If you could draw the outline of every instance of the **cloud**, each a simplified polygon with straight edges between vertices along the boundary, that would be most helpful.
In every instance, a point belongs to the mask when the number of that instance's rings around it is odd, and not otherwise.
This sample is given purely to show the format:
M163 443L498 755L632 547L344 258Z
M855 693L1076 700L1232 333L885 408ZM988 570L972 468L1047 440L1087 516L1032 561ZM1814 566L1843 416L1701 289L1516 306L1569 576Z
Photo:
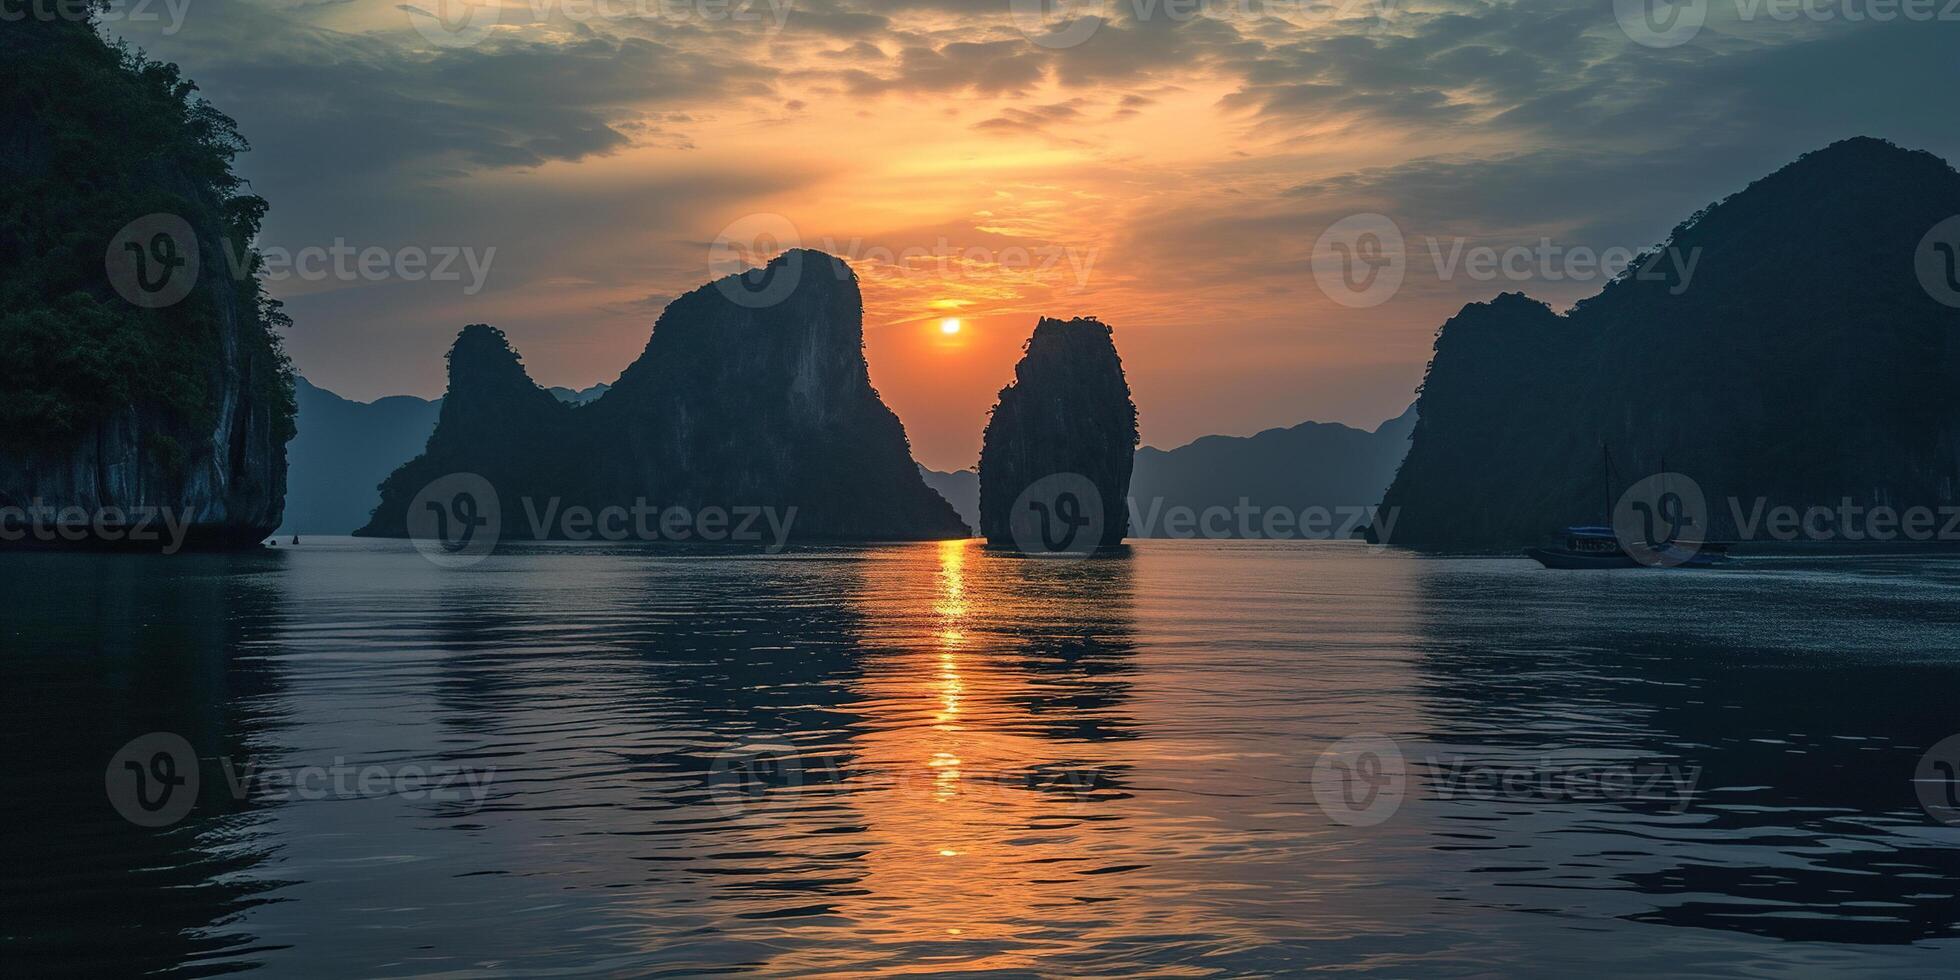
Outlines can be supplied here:
M1056 74L1062 85L1081 86L1147 82L1176 71L1214 65L1234 56L1248 53L1253 49L1242 46L1242 37L1231 21L1207 17L1180 18L1165 16L1142 18L1132 9L1124 17L1104 20L1099 28L1081 44L1052 50Z
M885 32L891 25L890 18L879 14L843 9L837 4L804 0L789 9L785 22L786 28L793 31L814 33L836 38L863 38Z
M1306 369L1284 352L1288 337L1362 331L1372 357L1406 356L1412 378L1453 295L1361 316L1323 309L1300 260L1327 223L1364 208L1390 214L1414 237L1454 234L1489 242L1648 245L1693 210L1819 145L1862 132L1960 157L1946 94L1960 89L1960 23L1740 23L1717 15L1691 43L1667 50L1639 47L1618 30L1610 0L1207 2L1198 16L1167 16L1165 0L1109 0L1091 37L1075 47L1045 48L1019 31L1006 3L963 0L793 0L786 21L737 23L661 15L574 20L563 3L543 22L513 0L496 30L476 48L432 48L387 0L375 4L200 0L180 33L134 37L154 55L178 61L255 144L240 168L273 203L266 233L280 245L332 241L500 246L490 285L476 302L397 286L314 291L296 299L301 366L376 378L347 388L370 395L439 385L441 349L458 323L489 319L511 328L550 381L591 383L565 366L592 361L614 370L643 344L648 303L706 279L702 241L747 212L782 212L847 240L990 242L986 228L1097 251L1093 289L1067 301L1157 324L1220 331L1219 352L1258 350L1256 366L1182 358L1175 371L1245 379L1246 391L1280 391ZM1010 282L990 294L1015 311L1048 298ZM869 282L928 287L881 267ZM1170 374L1139 359L1141 384Z
M185 63L205 94L237 117L257 148L250 162L306 184L349 186L411 172L424 175L574 162L619 151L654 108L688 108L709 100L769 95L776 70L717 53L639 38L562 33L534 38L497 34L475 47L424 50L395 35L328 32L240 0L208 0L180 35L139 38L152 54ZM643 131L670 138L671 129Z
M860 95L896 91L911 93L971 90L988 95L1024 91L1042 80L1047 69L1043 57L1016 41L960 42L934 47L923 45L906 46L899 52L895 74L881 76L862 71L851 72L848 78L851 91Z
M1087 100L1073 99L1063 102L1025 107L1011 106L1004 109L1001 114L975 124L976 130L1013 134L1055 135L1050 127L1060 124L1074 124L1084 120L1082 109Z
M875 44L868 41L859 41L846 48L821 51L818 56L828 59L847 61L868 62L882 61L886 59L884 51Z

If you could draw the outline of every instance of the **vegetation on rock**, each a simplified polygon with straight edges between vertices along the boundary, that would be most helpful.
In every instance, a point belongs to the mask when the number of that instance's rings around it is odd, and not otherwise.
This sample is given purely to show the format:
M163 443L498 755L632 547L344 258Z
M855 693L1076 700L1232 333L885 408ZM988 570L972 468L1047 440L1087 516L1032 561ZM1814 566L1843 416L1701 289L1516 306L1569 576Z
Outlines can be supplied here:
M203 100L176 66L152 61L123 45L108 45L88 22L27 17L0 30L0 255L0 402L0 451L57 451L115 412L131 405L156 422L152 434L211 429L225 379L215 370L234 315L252 319L254 328L236 332L250 343L244 353L255 396L270 408L278 442L291 437L293 412L290 369L275 329L286 322L276 303L261 292L250 244L266 211L266 201L246 192L231 163L247 146L232 120ZM104 249L121 228L137 218L157 213L182 216L196 231L204 260L199 285L181 302L158 309L139 309L115 294L105 276ZM250 265L233 276L230 256Z

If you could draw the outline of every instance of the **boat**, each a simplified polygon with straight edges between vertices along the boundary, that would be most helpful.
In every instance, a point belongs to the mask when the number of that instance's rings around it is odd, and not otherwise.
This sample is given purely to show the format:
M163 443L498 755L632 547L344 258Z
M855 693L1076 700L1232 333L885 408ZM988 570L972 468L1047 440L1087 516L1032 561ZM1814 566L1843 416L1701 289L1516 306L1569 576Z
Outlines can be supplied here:
M1638 555L1629 552L1612 525L1570 525L1543 547L1526 548L1524 553L1546 568L1563 570L1668 567L1703 568L1725 563L1729 558L1726 544L1677 538L1660 544L1649 540ZM1603 482L1606 493L1606 514L1614 513L1612 460L1609 448L1602 444ZM1667 470L1664 456L1661 470Z
M1627 551L1611 527L1592 525L1575 525L1565 528L1561 540L1545 547L1526 548L1525 554L1547 568L1568 570L1661 567L1708 567L1728 561L1727 544L1707 542L1676 541L1661 549L1656 560L1642 561Z

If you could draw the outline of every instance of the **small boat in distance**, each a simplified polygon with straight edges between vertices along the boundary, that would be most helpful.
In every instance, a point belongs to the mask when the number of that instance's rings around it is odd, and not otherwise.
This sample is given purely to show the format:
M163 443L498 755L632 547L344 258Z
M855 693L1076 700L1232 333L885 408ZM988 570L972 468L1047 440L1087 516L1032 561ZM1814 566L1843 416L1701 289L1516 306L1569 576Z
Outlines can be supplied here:
M1676 526L1665 541L1655 541L1651 527L1636 551L1630 551L1611 524L1568 526L1544 546L1525 549L1525 554L1547 568L1567 570L1654 567L1708 567L1728 561L1727 545L1677 537L1679 531L1695 522L1691 520ZM1610 448L1602 444L1602 485L1609 522L1616 510L1613 491L1614 475ZM1661 467L1664 490L1666 463L1663 455Z
M1526 548L1525 554L1549 569L1596 569L1658 567L1708 567L1725 562L1728 557L1726 544L1676 541L1659 552L1659 560L1642 561L1627 551L1611 527L1592 525L1574 525L1564 529L1562 541L1543 547Z

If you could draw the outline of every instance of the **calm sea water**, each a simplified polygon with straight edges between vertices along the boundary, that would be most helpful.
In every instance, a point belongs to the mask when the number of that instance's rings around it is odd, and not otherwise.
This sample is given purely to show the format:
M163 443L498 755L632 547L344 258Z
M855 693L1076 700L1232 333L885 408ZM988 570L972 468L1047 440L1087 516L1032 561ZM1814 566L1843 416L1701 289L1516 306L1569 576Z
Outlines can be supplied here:
M996 556L969 542L736 556L566 545L509 548L473 570L439 570L402 543L317 539L251 556L0 555L0 720L9 750L3 943L9 973L272 970L317 976L781 973L1239 975L1336 968L1386 974L1931 974L1960 968L1960 832L1924 807L1915 776L1928 750L1960 728L1960 561L1761 559L1722 572L1547 572L1523 561L1422 559L1347 543L1139 542L1123 554L1067 564ZM152 803L172 772L117 754L138 735L178 734L195 754L190 812L154 829L119 814L139 773Z

